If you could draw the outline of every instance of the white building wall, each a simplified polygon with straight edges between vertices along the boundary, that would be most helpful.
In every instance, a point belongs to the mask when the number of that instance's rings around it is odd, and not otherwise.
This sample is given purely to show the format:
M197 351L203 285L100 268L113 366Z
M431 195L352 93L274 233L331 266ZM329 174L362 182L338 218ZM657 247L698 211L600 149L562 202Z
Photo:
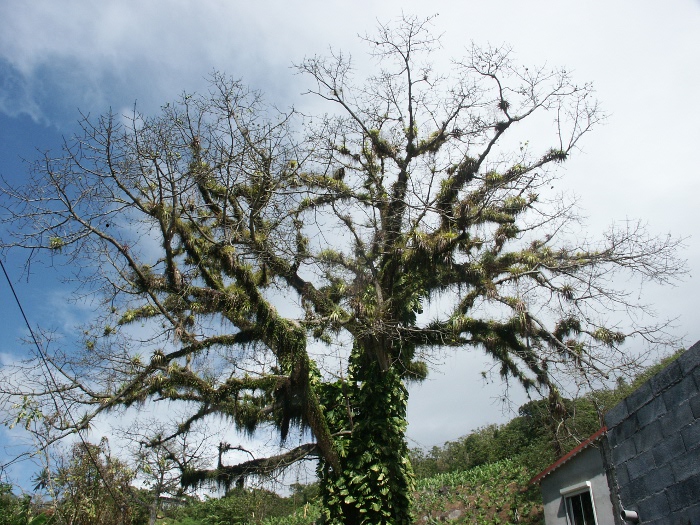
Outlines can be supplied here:
M575 486L589 481L591 485L591 492L595 509L598 525L605 525L614 524L613 508L602 456L602 451L598 448L601 443L594 443L569 460L563 465L546 476L541 482L541 491L543 496L545 525L567 525L567 521L564 500L560 491L565 488Z

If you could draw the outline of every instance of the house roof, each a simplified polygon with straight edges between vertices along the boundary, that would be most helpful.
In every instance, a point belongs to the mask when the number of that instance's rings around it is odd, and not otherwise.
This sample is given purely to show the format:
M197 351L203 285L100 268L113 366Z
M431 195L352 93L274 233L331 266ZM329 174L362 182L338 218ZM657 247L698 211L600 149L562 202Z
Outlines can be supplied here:
M607 427L604 426L569 452L547 467L540 473L530 480L529 484L539 483L547 476L598 440L607 432Z

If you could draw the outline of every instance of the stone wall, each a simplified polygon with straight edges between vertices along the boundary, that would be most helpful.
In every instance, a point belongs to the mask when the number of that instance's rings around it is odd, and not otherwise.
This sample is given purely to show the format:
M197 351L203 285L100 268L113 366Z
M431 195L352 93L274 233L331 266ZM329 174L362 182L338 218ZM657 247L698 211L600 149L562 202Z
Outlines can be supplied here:
M700 341L667 367L651 378L638 389L606 414L607 438L610 449L616 488L612 490L618 493L620 502L624 509L638 511L640 523L658 525L685 524L700 525Z

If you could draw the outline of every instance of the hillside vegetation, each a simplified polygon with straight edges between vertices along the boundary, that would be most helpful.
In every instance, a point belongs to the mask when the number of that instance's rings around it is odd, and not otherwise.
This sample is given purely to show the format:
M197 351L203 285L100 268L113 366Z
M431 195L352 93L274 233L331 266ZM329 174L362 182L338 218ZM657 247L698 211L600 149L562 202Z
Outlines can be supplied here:
M645 370L630 383L619 382L614 389L596 391L576 400L565 399L560 407L551 407L547 400L529 402L520 408L518 416L505 424L485 426L461 438L430 450L412 449L411 455L417 486L413 496L416 524L454 523L459 524L504 524L533 525L542 523L542 509L539 488L528 484L530 479L548 465L600 428L603 414L681 354L677 352ZM317 485L292 485L292 496L284 497L263 489L234 488L224 498L191 499L189 504L163 510L157 522L161 525L313 525L320 516ZM29 495L19 497L13 494L9 484L0 484L0 525L62 525L63 506L76 504L69 500L53 505L35 505ZM122 515L133 525L148 524L147 513L135 508ZM109 497L102 497L100 507L109 506ZM93 484L100 482L97 476L90 476ZM81 523L93 523L88 515ZM552 417L553 408L558 409L558 417ZM102 519L100 523L111 525L111 521Z
M458 524L499 524L514 523L532 525L541 523L542 513L538 488L527 485L531 475L528 469L512 460L505 460L481 466L466 471L445 473L419 480L414 497L414 511L417 523L434 524L447 522ZM179 511L176 519L164 519L159 522L163 525L212 525L235 524L284 525L313 525L320 515L320 508L312 501L298 502L296 510L290 514L263 518L261 514L273 510L269 507L246 507L242 502L250 499L252 491L240 491L220 500L210 500ZM313 485L305 488L312 494ZM282 510L283 505L279 505L275 510Z
M518 416L503 425L488 425L454 441L448 441L441 447L434 447L429 451L414 449L410 452L415 475L420 479L447 472L466 471L478 466L511 459L524 466L534 475L576 446L603 426L603 415L614 406L680 355L681 350L644 369L630 382L619 381L615 388L594 391L576 400L564 399L560 406L552 407L547 400L532 401L520 407Z
M418 482L414 498L414 514L418 524L452 523L533 525L543 523L541 497L537 486L529 485L529 480L548 465L577 445L600 428L603 414L680 355L679 352L647 368L629 383L621 381L612 389L596 391L576 400L565 399L560 407L551 407L547 400L533 401L522 406L517 417L502 425L488 425L456 440L430 450L413 449L410 454ZM311 525L320 517L320 510L315 503L315 485L297 486L293 498L280 499L275 505L261 506L262 500L253 506L252 491L232 492L228 498L200 503L178 512L179 519L161 521L165 525L217 525L225 523L272 525ZM558 417L552 417L553 408L559 408Z

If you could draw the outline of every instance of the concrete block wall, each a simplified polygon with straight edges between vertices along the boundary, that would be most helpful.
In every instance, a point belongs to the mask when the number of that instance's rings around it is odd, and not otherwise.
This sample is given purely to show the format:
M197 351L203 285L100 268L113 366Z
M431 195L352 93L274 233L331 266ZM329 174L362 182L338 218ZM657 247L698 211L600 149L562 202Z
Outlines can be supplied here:
M624 509L638 511L640 523L656 525L700 525L700 341L667 367L649 380L606 414L607 437L612 459L620 502Z

